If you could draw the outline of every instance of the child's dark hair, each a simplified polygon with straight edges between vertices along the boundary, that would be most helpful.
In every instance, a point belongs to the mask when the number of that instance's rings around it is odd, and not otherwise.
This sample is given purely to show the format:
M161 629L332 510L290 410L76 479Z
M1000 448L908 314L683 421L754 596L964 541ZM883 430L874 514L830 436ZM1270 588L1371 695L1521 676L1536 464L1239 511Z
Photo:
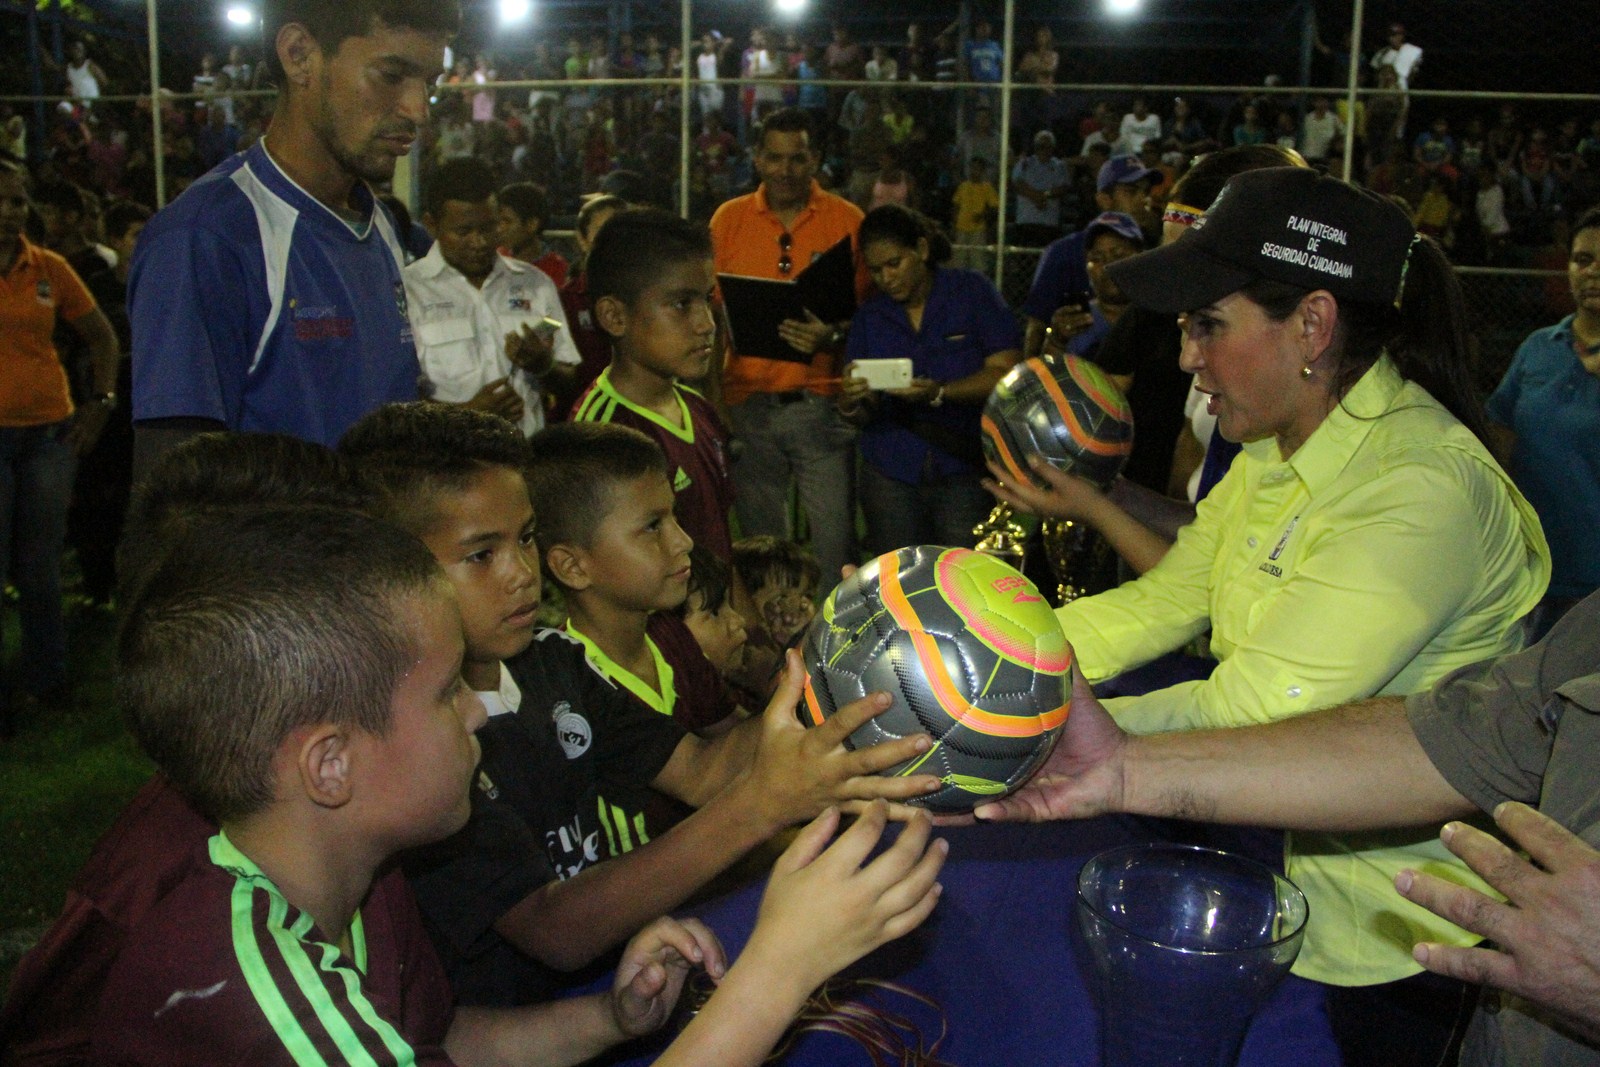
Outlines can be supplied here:
M592 196L582 204L576 217L576 232L591 241L594 235L590 232L593 225L595 216L604 212L624 212L632 209L632 205L621 197L610 195Z
M273 507L215 511L199 518L178 536L129 606L117 643L117 694L141 746L202 813L225 823L262 811L276 796L272 761L293 730L322 723L343 724L381 737L390 729L392 696L417 655L415 626L397 602L436 595L442 575L422 543L388 523L346 509Z
M677 611L681 614L687 614L690 602L698 595L702 610L712 613L719 611L727 602L730 592L732 573L730 566L709 548L696 544L690 551L690 575L686 599Z
M938 265L948 261L953 251L950 242L934 222L915 210L898 204L886 204L869 211L861 223L859 234L859 246L864 249L868 244L886 240L905 248L914 249L919 240L927 240L929 249L929 265Z
M262 6L263 53L269 75L280 89L290 91L276 46L277 35L284 26L297 23L304 26L324 52L332 57L346 38L364 36L373 31L375 22L389 28L453 35L460 29L460 7L457 0L265 0Z
M499 190L498 201L500 207L511 210L523 224L530 219L539 219L541 232L549 217L549 200L545 189L540 185L530 182L520 182L507 185Z
M418 536L430 529L437 516L436 505L441 494L462 492L474 477L488 469L506 468L523 474L528 464L528 445L517 426L499 416L452 404L409 402L384 405L356 422L339 442L338 453L356 466L378 489L373 512Z
M188 439L162 455L133 492L117 554L120 601L127 602L141 584L142 576L163 558L172 542L196 521L208 515L244 507L323 507L365 511L374 501L374 486L352 465L324 446L281 434L207 433Z
M732 566L746 589L752 592L770 583L774 583L816 591L820 582L820 569L814 556L803 547L793 542L766 535L760 535L739 540L733 543Z
M104 225L107 237L111 240L121 240L134 225L148 222L153 215L151 209L142 204L127 200L117 200L105 210Z
M659 209L645 208L621 212L606 222L592 243L586 262L588 293L592 302L610 296L632 306L647 287L667 270L684 262L711 260L713 252L709 231L705 224L691 222Z
M529 439L530 459L528 481L534 506L540 518L536 529L541 557L557 544L591 545L601 523L613 507L614 487L654 473L670 478L668 459L657 443L638 430L607 423L577 422L550 425Z
M474 157L461 157L447 160L435 170L426 185L424 211L436 220L440 218L448 201L456 201L472 204L479 204L494 197L499 184L491 167L481 159Z

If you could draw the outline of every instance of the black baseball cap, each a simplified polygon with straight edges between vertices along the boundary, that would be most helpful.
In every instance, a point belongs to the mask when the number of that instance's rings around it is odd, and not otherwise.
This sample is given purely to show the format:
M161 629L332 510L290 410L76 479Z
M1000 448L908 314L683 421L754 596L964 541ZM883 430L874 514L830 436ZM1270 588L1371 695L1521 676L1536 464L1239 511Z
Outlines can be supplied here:
M1162 247L1109 265L1108 275L1134 303L1162 313L1177 313L1205 307L1259 279L1324 290L1345 301L1389 305L1396 301L1415 231L1411 220L1394 204L1375 193L1304 167L1276 167L1244 172L1230 179L1214 202L1183 238Z

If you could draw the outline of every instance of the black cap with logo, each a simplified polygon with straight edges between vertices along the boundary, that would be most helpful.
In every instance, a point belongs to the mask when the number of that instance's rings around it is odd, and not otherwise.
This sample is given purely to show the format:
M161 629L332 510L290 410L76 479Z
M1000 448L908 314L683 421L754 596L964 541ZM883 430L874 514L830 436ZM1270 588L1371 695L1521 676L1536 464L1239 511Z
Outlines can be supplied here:
M1205 307L1259 279L1330 291L1339 300L1385 305L1396 302L1416 229L1401 209L1380 195L1303 167L1277 167L1244 172L1230 179L1217 198L1185 236L1158 249L1109 265L1108 275L1134 303L1159 312L1176 313Z

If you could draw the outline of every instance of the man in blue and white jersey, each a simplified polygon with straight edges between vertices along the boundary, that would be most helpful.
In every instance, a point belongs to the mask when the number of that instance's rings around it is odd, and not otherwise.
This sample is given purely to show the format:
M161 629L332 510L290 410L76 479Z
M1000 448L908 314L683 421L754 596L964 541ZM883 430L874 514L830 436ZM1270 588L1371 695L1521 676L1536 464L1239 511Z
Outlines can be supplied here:
M436 0L274 0L263 15L267 61L280 90L273 121L261 143L217 166L151 220L135 252L129 285L137 475L167 449L194 433L216 430L279 432L330 445L360 416L387 402L416 399L420 371L406 311L401 249L392 220L367 184L391 179L397 158L408 154L426 117L428 89L459 20L458 4Z

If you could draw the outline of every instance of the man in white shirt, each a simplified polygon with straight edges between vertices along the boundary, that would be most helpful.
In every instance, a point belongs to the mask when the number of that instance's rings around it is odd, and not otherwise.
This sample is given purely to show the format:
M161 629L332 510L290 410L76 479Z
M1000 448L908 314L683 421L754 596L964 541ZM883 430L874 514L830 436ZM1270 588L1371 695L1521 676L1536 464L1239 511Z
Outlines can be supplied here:
M1422 61L1423 49L1406 41L1406 31L1403 24L1394 23L1390 26L1386 45L1372 57L1371 66L1376 71L1386 66L1394 68L1401 92L1408 92L1410 79L1414 76Z
M407 303L424 380L423 393L430 398L492 412L517 423L526 436L545 425L545 398L547 377L572 374L580 358L569 332L555 284L537 267L497 254L498 217L495 174L481 159L465 158L442 164L429 186L423 221L436 240L428 254L403 270Z

